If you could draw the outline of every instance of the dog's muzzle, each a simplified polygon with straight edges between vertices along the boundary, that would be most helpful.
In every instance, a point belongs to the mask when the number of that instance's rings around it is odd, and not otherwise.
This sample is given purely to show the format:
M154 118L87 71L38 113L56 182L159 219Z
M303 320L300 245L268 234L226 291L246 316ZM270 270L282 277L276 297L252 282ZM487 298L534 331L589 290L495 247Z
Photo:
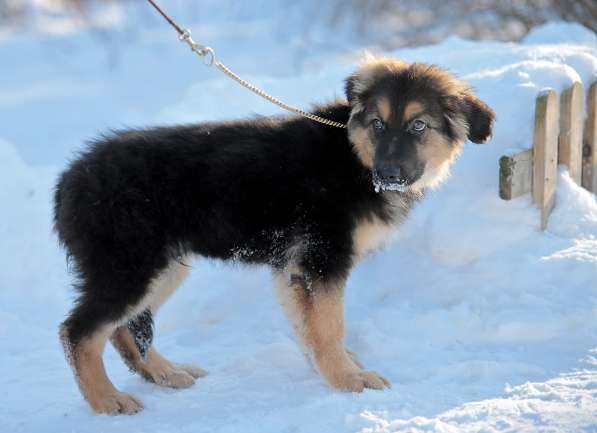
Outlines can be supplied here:
M402 166L398 164L383 164L383 163L376 166L373 172L373 181L376 192L382 191L395 191L404 192L408 190L408 187L418 180L421 176L423 172L423 167L417 167L413 170L407 170Z

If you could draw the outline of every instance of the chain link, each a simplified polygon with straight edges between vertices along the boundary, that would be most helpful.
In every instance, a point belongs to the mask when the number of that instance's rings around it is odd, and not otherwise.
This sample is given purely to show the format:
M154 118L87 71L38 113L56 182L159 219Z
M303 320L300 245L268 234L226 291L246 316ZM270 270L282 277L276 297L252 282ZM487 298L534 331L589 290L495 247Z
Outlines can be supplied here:
M309 119L323 124L340 128L346 128L345 124L327 119L314 114L289 105L270 95L256 86L240 77L223 64L216 60L214 65L225 74L246 88L251 91L272 103L284 109Z

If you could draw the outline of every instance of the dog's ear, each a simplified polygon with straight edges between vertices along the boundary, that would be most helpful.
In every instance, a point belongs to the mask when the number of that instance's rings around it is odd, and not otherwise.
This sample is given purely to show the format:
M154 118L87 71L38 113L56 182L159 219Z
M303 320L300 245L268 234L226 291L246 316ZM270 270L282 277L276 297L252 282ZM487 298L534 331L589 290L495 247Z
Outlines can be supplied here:
M462 95L461 103L463 111L467 120L469 128L468 136L469 140L475 143L486 143L490 138L492 134L493 124L495 117L493 110L486 104L472 93L467 92Z
M345 94L350 106L352 107L356 101L357 97L356 90L357 83L359 79L356 72L348 77L345 81Z

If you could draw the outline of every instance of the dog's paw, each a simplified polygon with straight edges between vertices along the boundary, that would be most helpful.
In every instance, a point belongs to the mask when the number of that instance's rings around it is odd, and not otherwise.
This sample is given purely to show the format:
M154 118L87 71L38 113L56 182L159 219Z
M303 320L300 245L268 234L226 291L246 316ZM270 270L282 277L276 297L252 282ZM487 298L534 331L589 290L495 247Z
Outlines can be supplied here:
M112 415L122 414L131 415L140 412L143 408L142 402L135 397L129 394L118 392L107 395L107 396L90 401L92 408L96 413L100 413Z
M190 388L195 382L195 377L190 373L185 370L171 367L168 367L151 373L151 380L158 385L178 389Z
M391 387L390 382L382 376L375 372L370 371L360 370L361 371L351 372L335 379L332 383L334 387L344 391L355 392L362 392L365 388L381 390L382 389Z
M190 375L195 379L203 377L205 377L208 373L207 371L200 368L196 366L188 364L174 364L175 368L186 372Z

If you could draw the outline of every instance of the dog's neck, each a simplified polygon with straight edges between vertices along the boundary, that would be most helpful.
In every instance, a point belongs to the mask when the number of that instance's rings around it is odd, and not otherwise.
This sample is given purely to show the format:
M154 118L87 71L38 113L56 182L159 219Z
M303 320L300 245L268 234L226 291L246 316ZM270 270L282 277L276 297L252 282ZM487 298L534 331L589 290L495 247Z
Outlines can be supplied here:
M390 217L390 223L393 225L398 226L403 223L412 208L423 196L424 192L419 192L407 191L403 192L395 191L383 191L378 194L381 194L385 200Z

